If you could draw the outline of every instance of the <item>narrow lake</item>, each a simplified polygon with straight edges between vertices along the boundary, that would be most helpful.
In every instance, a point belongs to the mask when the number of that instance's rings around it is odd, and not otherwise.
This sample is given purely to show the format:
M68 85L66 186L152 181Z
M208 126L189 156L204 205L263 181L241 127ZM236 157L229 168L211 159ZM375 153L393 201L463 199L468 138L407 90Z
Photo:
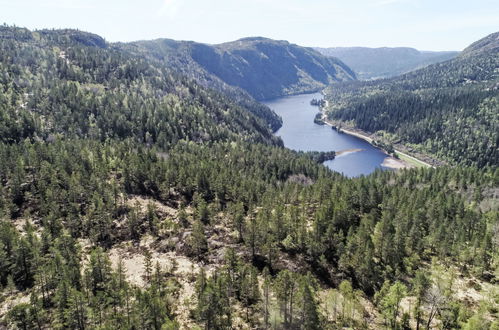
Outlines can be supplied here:
M322 94L319 93L305 94L280 98L263 102L283 118L283 125L275 134L281 137L286 147L294 150L305 151L338 151L357 149L361 151L340 154L334 160L325 162L326 166L335 171L340 172L349 177L370 174L378 168L387 169L381 165L386 157L384 153L367 142L359 138L344 133L340 133L326 125L318 125L314 123L314 116L319 112L319 108L310 104L310 102L313 98L322 99Z

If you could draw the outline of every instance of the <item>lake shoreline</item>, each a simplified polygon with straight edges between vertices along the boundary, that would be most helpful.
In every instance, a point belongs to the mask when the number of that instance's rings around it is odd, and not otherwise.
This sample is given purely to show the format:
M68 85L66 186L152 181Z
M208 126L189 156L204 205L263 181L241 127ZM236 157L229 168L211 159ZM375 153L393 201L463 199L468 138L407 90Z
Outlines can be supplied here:
M412 168L416 167L415 166L404 161L400 160L388 155L384 160L382 164L381 165L388 168L395 169Z
M344 133L361 139L369 143L374 147L377 148L386 154L387 158L383 161L382 166L393 169L412 168L418 167L415 164L399 158L395 158L395 157L389 154L383 149L373 144L374 139L364 133L360 133L351 129L339 128L330 121L328 119L323 109L319 109L322 114L322 121L327 125L338 131L340 133ZM396 154L400 154L426 167L430 167L434 168L436 167L424 161L400 151L401 150L394 149Z
M407 168L413 168L419 166L412 164L405 160L398 158L394 157L381 148L373 144L373 139L366 135L361 134L347 129L341 128L340 131L347 134L358 137L372 144L373 146L378 148L384 152L388 157L393 159L394 161L387 162L388 165L382 164L384 166L394 168L404 168L399 165L395 165L394 160L395 161L405 164ZM435 166L427 162L417 158L399 150L394 148L395 154L404 156L414 161L415 162L427 167L435 168Z
M416 166L405 161L394 157L390 155L383 149L373 144L373 139L366 135L346 129L342 128L338 130L337 126L330 122L327 118L323 110L321 110L322 115L322 119L325 124L336 130L340 133L344 133L349 135L354 136L367 142L384 153L386 157L381 164L381 166L393 169L412 168L416 167ZM427 166L431 166L431 165L411 156L407 155L406 156L413 158ZM402 153L396 149L395 152Z
M307 152L336 152L335 159L328 160L323 163L327 168L343 174L348 177L357 177L363 175L368 175L379 169L388 170L394 168L400 168L402 164L393 164L397 160L387 161L387 154L378 147L361 138L348 134L342 134L335 130L321 120L322 114L317 115L320 108L310 103L314 99L323 99L322 94L314 93L283 97L264 103L277 113L283 120L283 126L274 134L281 137L286 147L292 150ZM321 121L319 125L313 120Z

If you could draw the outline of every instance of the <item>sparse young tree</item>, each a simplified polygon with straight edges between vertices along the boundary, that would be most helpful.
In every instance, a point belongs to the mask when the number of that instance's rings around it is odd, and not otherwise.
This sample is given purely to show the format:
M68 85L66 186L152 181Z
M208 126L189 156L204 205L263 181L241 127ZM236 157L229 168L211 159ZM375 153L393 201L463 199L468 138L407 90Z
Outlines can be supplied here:
M199 220L196 220L193 226L192 233L189 239L189 243L191 250L192 255L198 258L202 258L204 254L208 251L208 246L205 232L203 223Z

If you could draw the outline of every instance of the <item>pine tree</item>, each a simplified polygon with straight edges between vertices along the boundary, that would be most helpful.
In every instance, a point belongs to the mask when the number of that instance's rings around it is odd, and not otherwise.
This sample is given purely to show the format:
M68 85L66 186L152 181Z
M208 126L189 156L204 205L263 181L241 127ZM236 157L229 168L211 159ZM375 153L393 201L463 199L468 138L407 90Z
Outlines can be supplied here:
M271 277L269 271L267 267L265 267L262 274L263 278L263 306L264 324L264 328L267 328L269 325L269 317L270 299L271 281Z
M10 324L12 324L19 329L27 330L30 329L34 329L36 326L32 318L31 311L31 304L27 303L16 304L11 310L9 310L6 317Z
M341 318L344 323L347 319L346 316L347 313L347 309L352 308L352 306L354 298L354 291L350 281L346 280L343 280L340 284L339 286L339 290L342 296L343 296L343 300L341 314Z
M152 266L153 268L152 261L152 257L151 253L147 248L144 252L144 275L145 279L148 284L151 284L152 274Z
M233 225L236 230L237 230L238 236L238 241L241 242L243 241L244 223L244 210L243 205L242 203L238 203L235 208L235 212L233 216Z
M314 297L313 292L309 283L309 277L305 275L301 283L300 293L301 295L301 317L302 329L308 329L312 330L317 329L321 329L319 314L316 301Z
M159 221L157 216L156 213L155 205L151 202L150 201L147 205L146 219L148 224L149 230L152 235L157 236L158 234L158 223Z
M294 295L296 286L295 279L293 273L287 270L282 270L278 275L275 281L274 285L277 298L281 306L281 311L283 315L285 327L286 326L292 325L293 321L294 300Z
M380 305L382 311L389 326L393 329L398 328L398 324L397 319L399 315L400 301L406 296L407 292L407 288L400 282L398 281L389 287L388 292L381 298Z
M68 328L84 330L87 322L86 309L83 295L75 289L71 289L69 293L67 307L64 311L64 317L66 321L66 325Z
M414 279L413 284L413 291L416 297L416 302L414 308L414 317L416 321L416 330L419 330L421 323L422 319L423 309L424 298L428 289L430 285L430 282L426 275L423 271L418 271Z
M198 204L196 208L196 216L198 220L204 224L209 224L210 220L210 216L206 201L202 198L199 198Z
M189 239L189 243L191 250L192 255L198 258L202 258L204 254L208 251L208 246L205 232L203 223L199 219L194 222L192 233Z

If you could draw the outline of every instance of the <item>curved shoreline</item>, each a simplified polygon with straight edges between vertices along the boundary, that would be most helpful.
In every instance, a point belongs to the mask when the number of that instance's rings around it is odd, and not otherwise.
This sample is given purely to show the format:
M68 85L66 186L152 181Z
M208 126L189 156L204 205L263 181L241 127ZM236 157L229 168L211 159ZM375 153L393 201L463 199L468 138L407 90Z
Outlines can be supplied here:
M373 140L373 139L366 135L362 134L342 128L341 127L340 131L350 135L355 136L364 140L372 144ZM436 167L426 162L408 154L396 149L394 149L396 154L399 154L411 159L414 161L426 166L427 167L435 168ZM414 167L416 166L410 164L405 161L398 159L395 158L387 154L387 156L392 158L405 164L407 164L407 167ZM329 122L328 123L326 118L325 121L326 123L332 126ZM386 153L384 150L382 151ZM381 164L384 166L386 165ZM391 166L386 166L389 167Z
M327 125L331 127L336 130L361 139L369 143L375 147L383 151L387 156L381 165L390 168L394 169L409 168L413 168L417 166L401 159L394 158L394 157L386 153L386 151L373 144L373 139L366 135L346 129L342 128L339 129L329 121L324 111L321 108L322 118L323 122ZM427 167L435 168L434 166L426 162L400 151L401 150L394 149L396 154L399 154L411 159L416 162L421 164Z

